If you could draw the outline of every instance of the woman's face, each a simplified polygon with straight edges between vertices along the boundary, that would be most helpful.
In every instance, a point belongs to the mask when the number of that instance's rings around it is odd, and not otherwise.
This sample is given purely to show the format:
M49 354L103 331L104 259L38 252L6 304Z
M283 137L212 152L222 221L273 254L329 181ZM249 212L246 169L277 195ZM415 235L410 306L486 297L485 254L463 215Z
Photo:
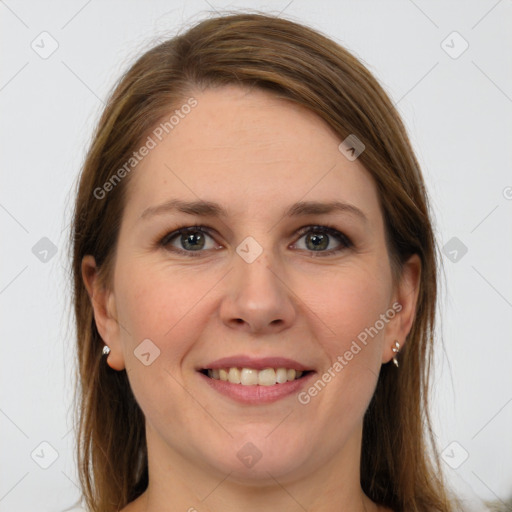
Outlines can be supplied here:
M410 326L406 304L412 294L393 286L382 215L374 182L359 160L350 161L338 148L341 141L321 119L305 109L259 90L250 91L231 86L195 93L197 103L161 141L153 135L156 144L131 173L126 208L123 215L110 291L96 300L96 319L102 337L112 350L107 361L114 369L126 368L133 392L145 415L150 455L162 461L180 461L237 479L267 479L270 474L282 483L348 458L358 464L362 418L373 393L381 365L391 359L394 339L404 340ZM191 227L188 233L173 235L177 229ZM293 370L305 372L293 381ZM103 318L98 303L106 306Z

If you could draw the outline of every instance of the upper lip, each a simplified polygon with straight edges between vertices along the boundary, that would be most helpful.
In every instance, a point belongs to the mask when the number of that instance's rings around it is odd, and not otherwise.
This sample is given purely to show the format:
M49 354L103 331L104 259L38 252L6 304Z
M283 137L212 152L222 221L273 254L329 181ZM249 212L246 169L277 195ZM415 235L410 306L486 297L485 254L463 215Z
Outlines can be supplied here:
M260 370L267 368L280 368L293 369L301 371L308 371L312 369L290 358L276 357L270 357L256 358L244 355L237 355L239 356L224 357L207 364L207 365L201 369L218 369L235 367L242 368L248 368Z

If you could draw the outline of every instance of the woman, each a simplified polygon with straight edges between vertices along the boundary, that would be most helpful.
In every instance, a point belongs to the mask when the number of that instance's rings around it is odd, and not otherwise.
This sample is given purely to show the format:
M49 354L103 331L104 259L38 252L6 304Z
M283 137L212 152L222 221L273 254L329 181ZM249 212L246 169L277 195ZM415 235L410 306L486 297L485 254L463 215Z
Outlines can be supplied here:
M142 55L117 85L100 121L81 174L73 228L73 262L80 379L78 460L84 494L90 511L260 510L313 511L452 511L435 456L430 457L431 432L427 406L436 299L436 250L423 178L401 121L389 98L366 68L343 48L317 32L287 20L256 14L236 14L207 20Z

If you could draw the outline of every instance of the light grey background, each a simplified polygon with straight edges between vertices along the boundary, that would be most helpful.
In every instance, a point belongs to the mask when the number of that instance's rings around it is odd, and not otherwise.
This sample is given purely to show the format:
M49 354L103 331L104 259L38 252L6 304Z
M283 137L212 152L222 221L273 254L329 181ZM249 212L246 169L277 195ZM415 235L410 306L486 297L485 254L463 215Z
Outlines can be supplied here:
M392 97L404 119L425 175L435 211L437 237L442 247L452 239L443 258L446 281L440 304L445 349L438 352L434 390L435 432L445 460L443 465L452 484L481 510L480 499L507 500L512 494L512 269L512 184L511 161L512 119L512 1L304 1L249 2L161 1L66 1L44 2L0 1L0 32L2 53L0 87L2 153L0 203L2 242L0 274L1 337L0 438L0 511L59 511L71 506L78 496L70 405L74 366L66 247L74 183L107 93L125 68L144 50L217 9L259 9L306 23L337 40L364 61ZM48 241L39 242L45 236L57 247L53 257ZM59 455L47 469L40 467L51 463L54 449ZM52 55L46 55L57 42L58 47ZM460 56L466 40L469 46Z

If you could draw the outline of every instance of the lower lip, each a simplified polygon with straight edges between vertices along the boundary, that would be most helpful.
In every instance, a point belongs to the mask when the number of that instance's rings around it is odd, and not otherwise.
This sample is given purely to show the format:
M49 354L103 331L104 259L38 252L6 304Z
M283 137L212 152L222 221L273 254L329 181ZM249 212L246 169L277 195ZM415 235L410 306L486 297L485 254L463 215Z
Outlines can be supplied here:
M276 384L271 386L253 385L248 386L240 384L234 384L229 382L211 378L200 372L197 373L215 390L222 394L242 403L249 404L259 404L270 403L289 396L296 393L307 384L307 383L315 372L311 372L299 379L280 384Z

